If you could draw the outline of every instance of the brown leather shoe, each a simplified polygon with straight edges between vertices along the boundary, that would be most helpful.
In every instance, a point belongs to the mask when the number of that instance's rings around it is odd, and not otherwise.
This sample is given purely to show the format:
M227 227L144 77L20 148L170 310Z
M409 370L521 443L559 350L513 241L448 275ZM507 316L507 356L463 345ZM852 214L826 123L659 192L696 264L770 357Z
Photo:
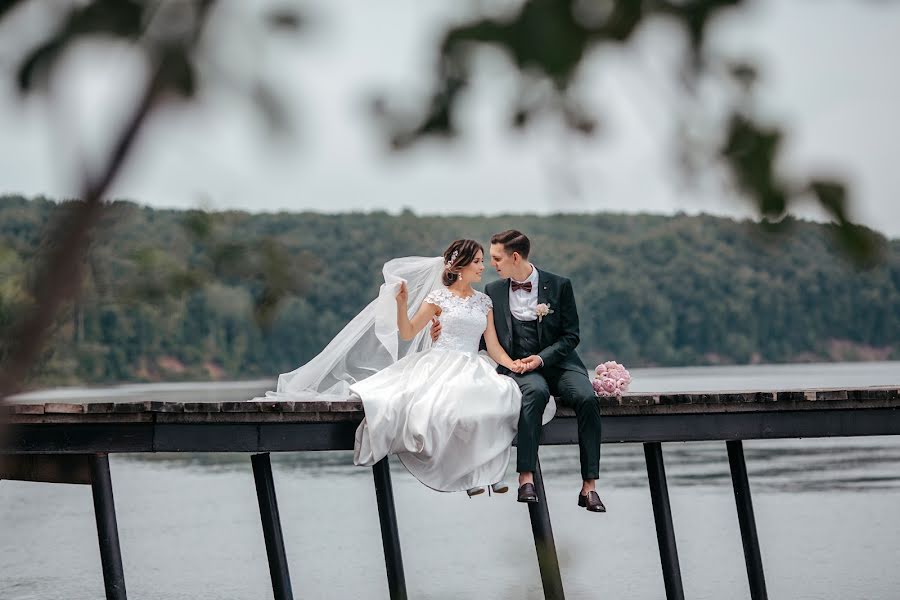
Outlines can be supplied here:
M531 483L526 483L518 488L518 494L517 501L524 503L537 503L538 499L534 485Z
M592 512L606 512L606 509L599 497L598 493L595 491L591 491L586 495L579 494L578 501L578 506L583 507Z

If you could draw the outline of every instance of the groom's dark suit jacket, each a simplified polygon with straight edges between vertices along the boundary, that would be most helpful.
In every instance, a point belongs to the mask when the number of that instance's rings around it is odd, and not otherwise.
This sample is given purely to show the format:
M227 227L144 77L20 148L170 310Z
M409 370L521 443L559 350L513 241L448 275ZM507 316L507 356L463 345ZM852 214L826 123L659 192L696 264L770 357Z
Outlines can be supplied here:
M542 349L538 354L544 360L544 367L553 367L587 374L587 370L575 350L580 340L579 331L579 320L572 286L569 279L538 269L538 291L537 302L547 304L553 312L543 317L537 324L539 342ZM504 279L489 283L484 289L493 302L493 319L500 344L508 354L512 355L513 338L512 317L509 306L509 296L510 280ZM497 370L502 374L510 373L505 367L499 366Z

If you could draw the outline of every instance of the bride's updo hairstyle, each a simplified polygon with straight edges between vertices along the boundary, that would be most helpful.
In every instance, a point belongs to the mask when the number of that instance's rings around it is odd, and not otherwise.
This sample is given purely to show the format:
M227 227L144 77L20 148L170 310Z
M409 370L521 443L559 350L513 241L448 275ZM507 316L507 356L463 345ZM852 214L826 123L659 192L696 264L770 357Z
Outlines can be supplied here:
M453 241L443 253L445 264L442 281L445 286L449 286L459 279L459 271L470 264L475 260L478 251L485 252L482 246L478 241L467 239Z

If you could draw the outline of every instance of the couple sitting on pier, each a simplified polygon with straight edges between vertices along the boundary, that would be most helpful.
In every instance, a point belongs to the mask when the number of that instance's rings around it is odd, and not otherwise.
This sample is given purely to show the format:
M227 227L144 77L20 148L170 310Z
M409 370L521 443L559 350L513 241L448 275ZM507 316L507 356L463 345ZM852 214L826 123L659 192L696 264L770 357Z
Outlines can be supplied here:
M577 505L593 512L606 512L596 490L600 453L600 412L586 369L574 349L579 341L579 322L570 280L535 268L529 260L530 241L524 234L511 229L491 237L490 262L502 279L488 284L484 294L471 286L481 280L485 265L484 249L476 240L455 240L439 258L408 257L391 260L383 266L385 282L377 298L349 323L318 356L296 370L279 376L277 392L268 392L268 399L361 399L366 414L356 433L354 463L370 466L390 454L396 454L409 471L425 485L440 491L467 491L470 496L484 492L488 485L496 492L508 491L503 480L509 462L512 442L518 431L518 502L538 503L534 479L541 428L556 412L550 395L574 409L578 424L582 485ZM478 351L483 347L497 368Z

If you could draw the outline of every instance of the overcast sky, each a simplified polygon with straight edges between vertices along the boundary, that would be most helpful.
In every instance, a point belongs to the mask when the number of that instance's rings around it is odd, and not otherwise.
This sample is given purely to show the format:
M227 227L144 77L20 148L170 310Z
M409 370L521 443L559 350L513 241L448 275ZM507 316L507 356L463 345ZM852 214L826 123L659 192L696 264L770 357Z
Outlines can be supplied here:
M465 100L465 139L454 144L430 143L402 156L388 154L365 103L374 92L398 92L412 98L428 89L435 31L460 14L461 3L413 0L333 0L311 4L315 27L301 39L269 39L256 46L243 18L230 19L228 63L238 70L251 53L261 61L259 75L277 86L287 100L297 133L286 142L271 144L254 111L236 97L219 94L187 109L168 110L152 121L112 195L159 207L300 211L401 210L407 206L420 214L587 211L674 213L679 210L741 216L752 214L710 178L702 193L686 190L680 183L672 147L676 113L682 106L670 65L682 40L664 23L649 23L630 48L605 52L585 66L585 93L600 106L606 135L588 142L564 133L551 121L524 135L510 134L504 126L516 86L500 55L486 55L478 67L478 91ZM762 69L760 102L769 116L790 122L790 140L783 165L785 173L838 172L853 186L857 220L894 237L900 237L900 117L900 2L870 2L859 0L765 0L716 24L711 42L718 48L758 59ZM43 194L58 198L73 196L82 157L101 149L121 114L122 91L142 67L126 50L103 47L78 47L54 82L56 108L64 107L63 131L42 102L16 103L9 76L0 81L0 193ZM12 68L10 49L20 33L16 27L35 15L25 15L0 31L0 68ZM246 11L248 4L232 3L231 11ZM811 208L800 215L817 216Z

